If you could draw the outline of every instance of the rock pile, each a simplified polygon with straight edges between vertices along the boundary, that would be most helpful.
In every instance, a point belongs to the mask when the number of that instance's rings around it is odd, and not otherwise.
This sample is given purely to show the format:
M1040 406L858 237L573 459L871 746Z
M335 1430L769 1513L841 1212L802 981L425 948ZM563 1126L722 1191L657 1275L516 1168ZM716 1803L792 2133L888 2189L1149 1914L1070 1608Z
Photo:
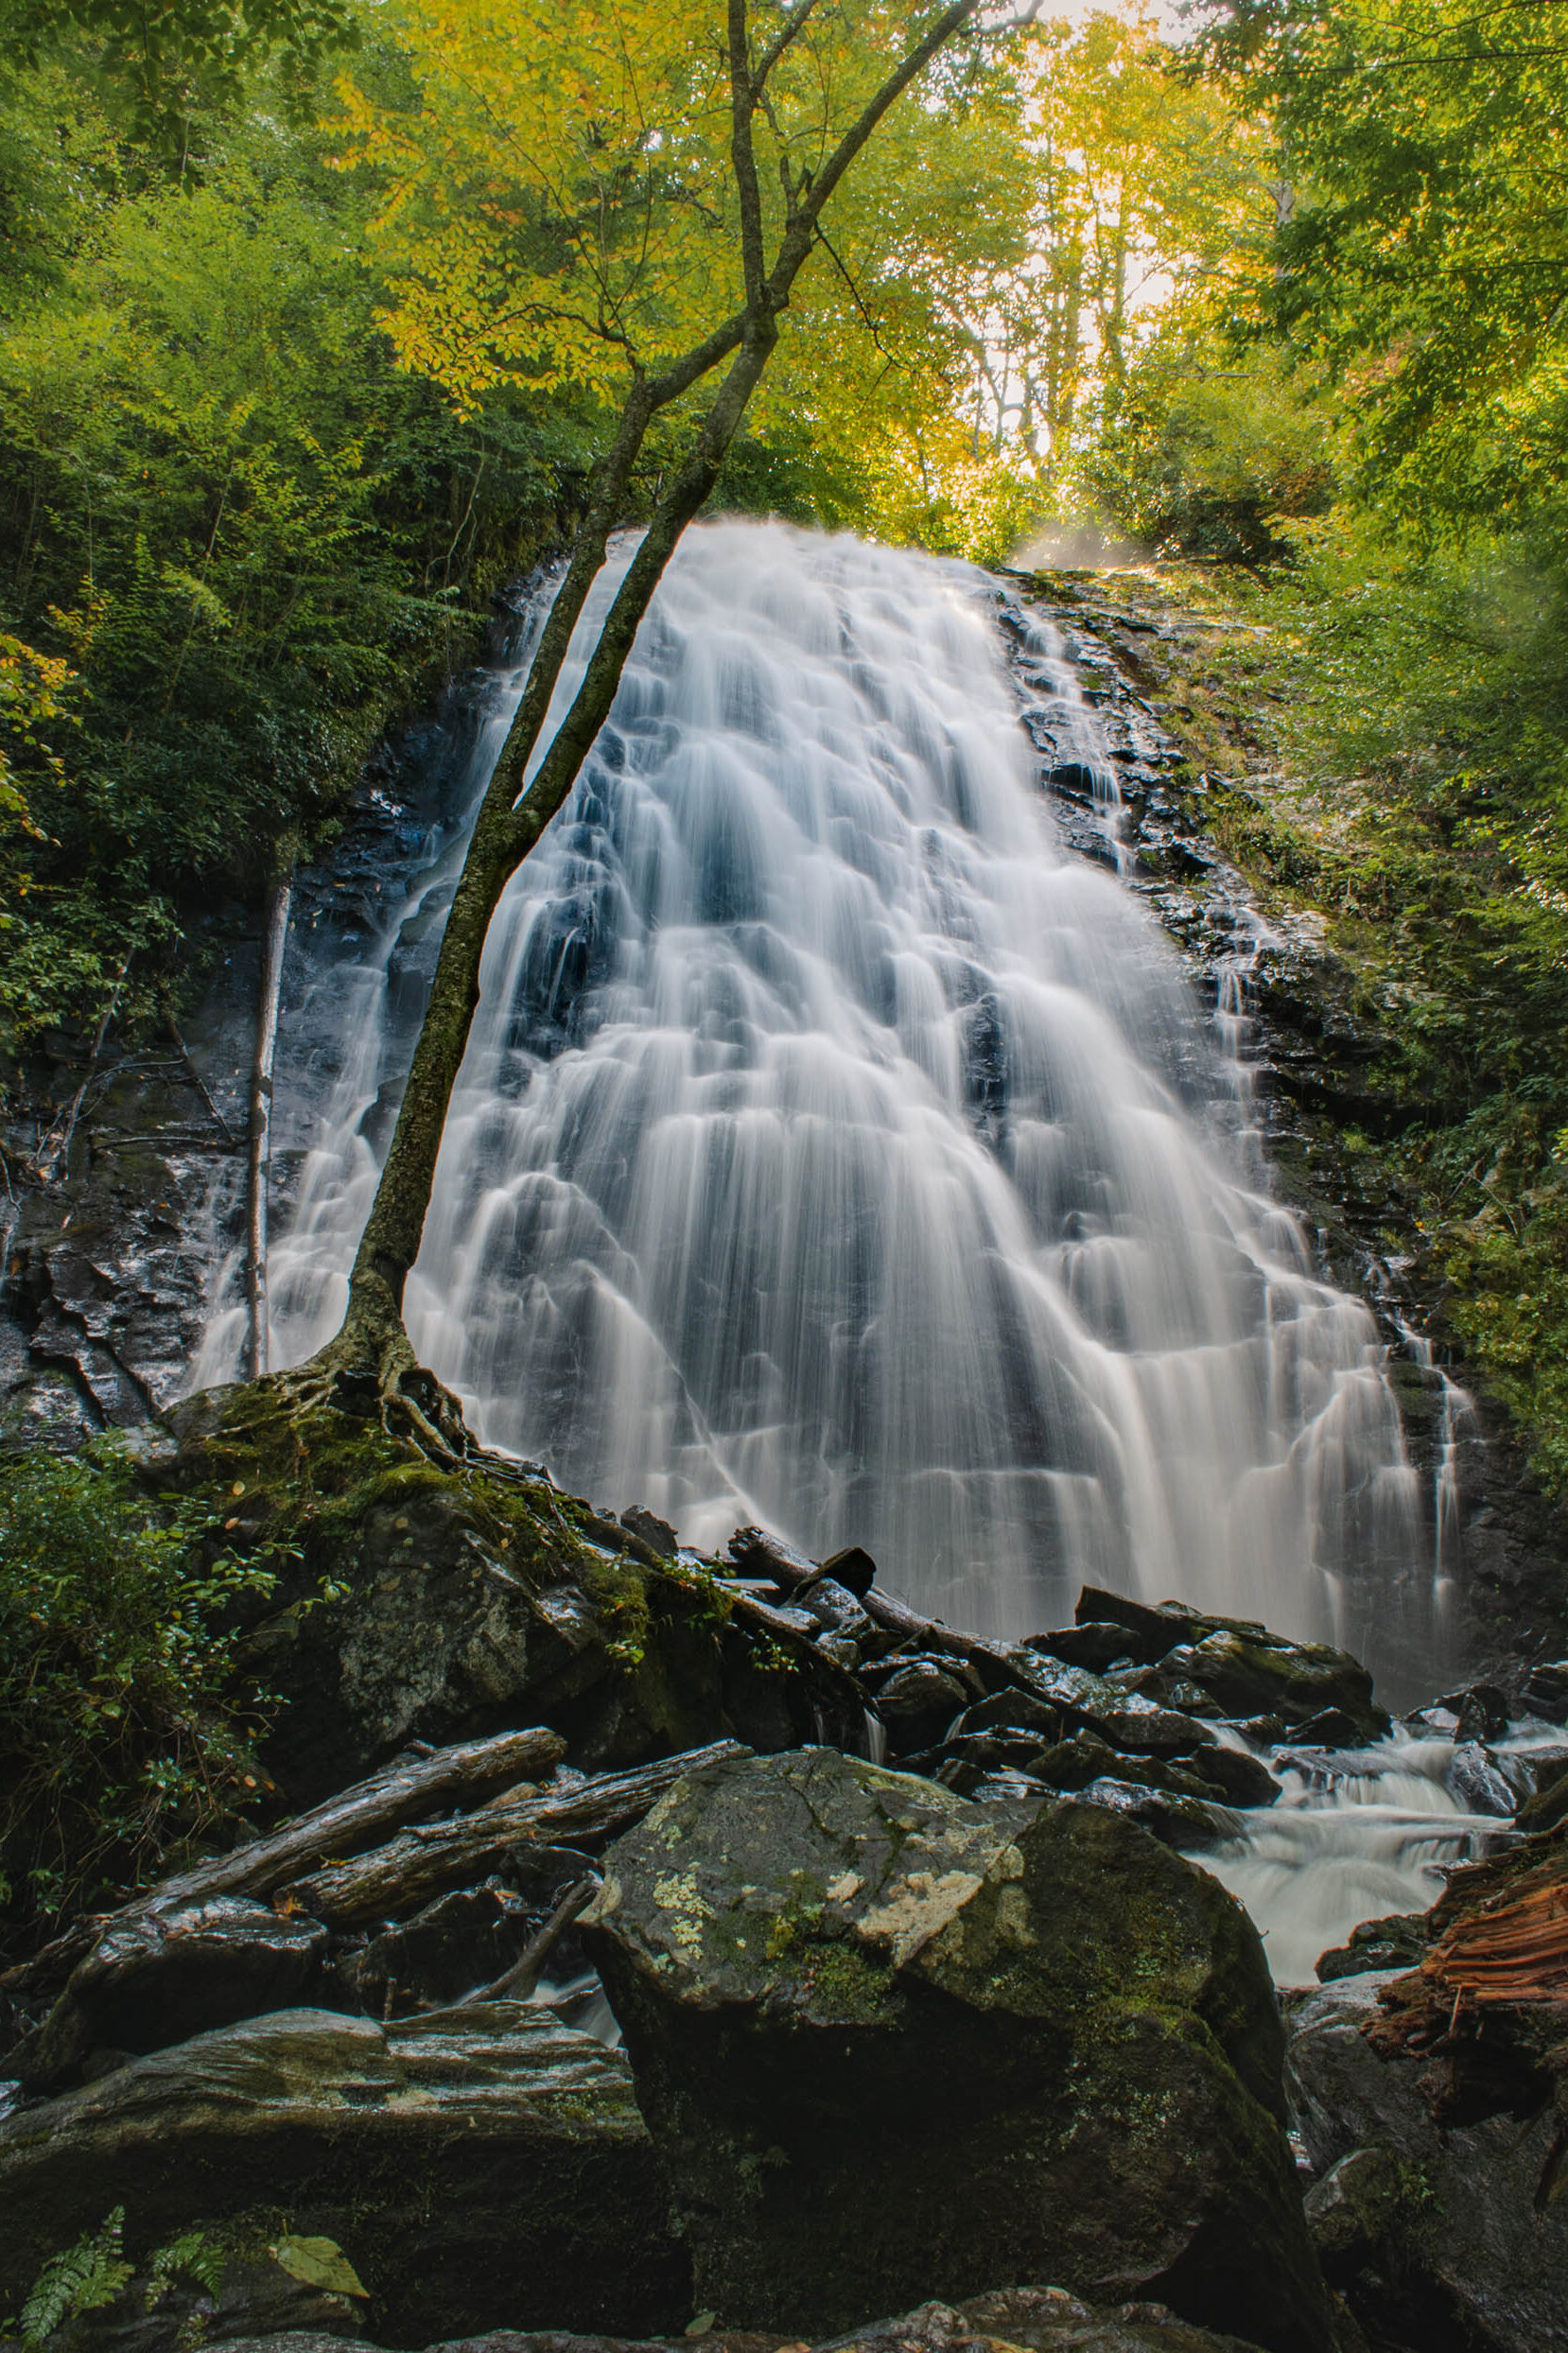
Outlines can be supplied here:
M1253 1928L1218 1884L1191 1860L1279 1800L1282 1770L1327 1771L1388 1729L1365 1671L1347 1654L1185 1609L1087 1590L1071 1625L1004 1644L932 1622L885 1592L862 1550L815 1564L754 1528L705 1563L649 1512L611 1520L512 1466L418 1463L334 1408L308 1434L269 1422L262 1386L244 1423L200 1400L146 1443L150 1476L231 1498L229 1542L286 1541L300 1569L249 1638L289 1703L269 1762L295 1815L15 1960L0 1983L0 2072L13 2087L0 2124L0 2309L17 2310L45 2260L120 2209L132 2262L199 2230L228 2284L173 2293L155 2264L73 2328L110 2353L170 2353L191 2334L306 2350L362 2326L393 2347L520 2329L662 2338L709 2310L732 2353L775 2353L857 2325L855 2342L942 2353L989 2334L1027 2347L1196 2353L1213 2329L1273 2353L1328 2353L1338 2324L1313 2249L1389 2345L1422 2343L1385 2279L1410 2277L1409 2166L1448 2186L1489 2165L1487 2248L1440 2273L1449 2300L1488 2295L1501 2249L1527 2281L1523 2214L1550 2240L1562 2145L1545 2045L1477 2121L1474 2063L1447 2110L1380 2123L1368 2084L1398 2088L1431 2060L1366 2038L1381 1965L1422 1963L1447 1925L1403 1919L1361 1929L1296 2028L1294 2071L1315 2169L1310 2235L1285 2142L1280 2018ZM1425 1724L1500 1817L1542 1778L1496 1743L1512 1702L1483 1688L1435 1704ZM1568 2331L1524 2291L1488 2303L1481 2340L1508 2353L1568 2345ZM280 2248L341 2248L353 2292L287 2273ZM1568 1787L1531 1797L1521 1823L1549 1839L1568 1816ZM1568 1668L1539 1668L1530 1703L1568 1717ZM570 2353L575 2337L507 2338L495 2353Z

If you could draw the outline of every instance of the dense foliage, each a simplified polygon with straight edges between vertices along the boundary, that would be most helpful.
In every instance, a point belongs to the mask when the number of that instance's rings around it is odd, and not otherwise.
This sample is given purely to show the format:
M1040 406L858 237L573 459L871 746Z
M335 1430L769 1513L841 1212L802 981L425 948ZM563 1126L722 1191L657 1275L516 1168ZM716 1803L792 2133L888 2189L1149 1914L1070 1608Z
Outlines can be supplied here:
M471 654L493 590L570 532L595 453L631 374L717 316L735 293L721 52L691 10L637 0L592 15L550 0L518 14L443 0L183 0L152 14L101 0L51 12L6 0L14 38L0 96L0 1043L18 1049L61 1022L144 1019L192 974L184 939L191 908L222 894L253 907L279 843L322 844L380 726ZM1025 167L1018 84L980 49L956 60L922 112L887 129L858 201L841 205L787 320L787 352L724 479L723 499L834 524L874 521L950 547L1003 556L1037 503L1008 468L979 458L954 417L970 363L959 315L970 280L1022 256L1016 182ZM902 15L873 8L822 9L780 69L767 173L810 171L829 112L850 110ZM651 492L684 427L677 413L651 440L639 479Z
M1526 1422L1542 1470L1568 1487L1568 567L1563 555L1568 493L1568 45L1553 11L1522 0L1482 9L1455 0L1224 0L1188 62L1268 137L1279 200L1270 221L1237 242L1222 292L1184 326L1236 374L1232 397L1217 366L1203 404L1173 365L1176 320L1161 321L1143 363L1168 389L1149 405L1167 472L1212 483L1230 453L1284 564L1265 594L1234 592L1252 625L1228 662L1247 677L1279 773L1235 844L1264 879L1324 908L1386 1026L1391 1065L1411 1119L1394 1156L1449 1286L1447 1320ZM1320 497L1308 502L1279 456L1316 444ZM1114 487L1116 450L1101 450L1099 479Z
M152 1873L184 1841L219 1831L254 1807L265 1780L251 1745L265 1717L265 1699L242 1682L233 1612L240 1596L266 1596L275 1578L263 1552L240 1560L226 1550L210 1510L151 1501L126 1458L108 1453L74 1460L33 1455L0 1465L0 1916L25 1923L64 1915L121 1891Z
M0 369L0 725L4 730L0 850L1 1019L16 1037L68 1017L96 1015L131 960L129 1007L162 983L190 891L215 883L250 898L272 841L292 828L319 841L381 723L427 669L468 651L474 607L541 534L554 534L587 460L584 421L562 406L541 414L518 398L481 420L459 421L431 387L392 368L375 317L377 282L359 253L355 198L307 136L266 116L212 131L200 176L162 171L60 67L42 67L11 90L0 192L28 233L10 243Z

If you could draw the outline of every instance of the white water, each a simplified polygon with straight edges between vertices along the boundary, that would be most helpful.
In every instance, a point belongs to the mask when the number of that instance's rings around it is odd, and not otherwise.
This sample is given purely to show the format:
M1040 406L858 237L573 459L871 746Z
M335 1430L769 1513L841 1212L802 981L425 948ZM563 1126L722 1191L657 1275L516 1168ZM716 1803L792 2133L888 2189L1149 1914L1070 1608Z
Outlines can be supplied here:
M1282 1986L1313 1985L1319 1955L1347 1942L1352 1929L1364 1921L1426 1910L1442 1891L1444 1867L1468 1858L1503 1826L1495 1817L1467 1815L1443 1785L1454 1748L1449 1740L1413 1738L1401 1729L1391 1738L1361 1751L1334 1752L1316 1772L1292 1769L1281 1773L1282 1795L1273 1807L1247 1813L1246 1839L1196 1858L1241 1900L1261 1931L1273 1977Z
M689 533L641 634L614 713L573 799L507 892L486 948L482 997L406 1304L412 1339L490 1442L546 1462L561 1484L618 1508L642 1500L704 1545L758 1518L811 1552L863 1541L892 1587L972 1627L1017 1633L1061 1620L1086 1580L1248 1615L1376 1654L1397 1619L1418 1642L1431 1577L1419 1501L1374 1325L1363 1306L1313 1280L1303 1243L1229 1138L1246 1093L1159 930L1113 875L1060 851L995 635L996 585L966 567L772 525L716 523ZM298 1362L334 1329L372 1189L392 1052L389 976L461 846L437 842L373 951L325 983L305 1018L336 1032L337 1081L271 1272L273 1364ZM1052 633L1037 627L1029 654L1067 752L1110 774ZM233 1370L238 1317L216 1319L196 1380ZM477 794L522 683L516 673L473 766ZM629 552L623 549L590 606L556 709Z

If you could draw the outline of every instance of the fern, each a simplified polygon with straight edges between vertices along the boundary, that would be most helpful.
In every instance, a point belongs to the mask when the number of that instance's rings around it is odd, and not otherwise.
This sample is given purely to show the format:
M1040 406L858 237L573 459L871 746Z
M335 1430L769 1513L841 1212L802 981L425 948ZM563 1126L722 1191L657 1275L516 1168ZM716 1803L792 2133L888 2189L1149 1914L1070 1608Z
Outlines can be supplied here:
M148 2280L145 2308L150 2312L169 2292L176 2278L182 2275L202 2287L216 2302L220 2293L226 2259L219 2246L199 2228L183 2234L156 2251L148 2264Z
M44 2266L24 2306L20 2325L23 2344L29 2348L41 2346L65 2320L110 2304L131 2277L132 2266L123 2257L124 2207L118 2205L105 2219L96 2231L85 2234L75 2245L51 2258Z

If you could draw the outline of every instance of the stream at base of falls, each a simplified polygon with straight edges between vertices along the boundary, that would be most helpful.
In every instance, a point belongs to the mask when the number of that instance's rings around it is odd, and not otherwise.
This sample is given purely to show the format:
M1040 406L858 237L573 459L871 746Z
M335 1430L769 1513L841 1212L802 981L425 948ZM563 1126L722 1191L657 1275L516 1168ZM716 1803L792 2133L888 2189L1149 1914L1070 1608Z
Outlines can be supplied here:
M1363 1749L1312 1752L1284 1751L1267 1760L1281 1780L1282 1795L1272 1807L1247 1811L1240 1839L1193 1857L1238 1896L1260 1929L1275 1982L1287 1988L1313 1984L1318 1957L1344 1944L1363 1923L1424 1912L1443 1891L1446 1869L1489 1852L1510 1836L1506 1814L1471 1811L1453 1787L1456 1751L1454 1740L1400 1726L1389 1738ZM1526 1719L1490 1752L1515 1799L1529 1793L1530 1780L1516 1769L1533 1755L1556 1755L1568 1767L1562 1729Z
M1336 1641L1377 1667L1423 1653L1442 1679L1432 1507L1409 1460L1383 1340L1367 1307L1318 1278L1301 1228L1271 1194L1251 1137L1237 980L1216 1009L1199 1005L1172 946L1118 875L1116 767L1054 628L972 567L775 524L720 521L689 531L667 574L575 794L507 889L489 933L478 1012L405 1309L417 1352L458 1395L477 1434L614 1509L645 1503L706 1550L740 1521L767 1524L814 1558L861 1542L919 1608L997 1636L1062 1622L1084 1583L1263 1621L1293 1638ZM276 1086L278 1132L304 1162L272 1251L270 1363L299 1363L337 1327L475 807L520 696L549 587L528 601L443 807L376 876L374 919L297 932ZM1318 1908L1317 1950L1370 1911L1419 1908L1424 1870L1476 1838L1414 1742L1323 1787L1303 1774L1237 1855L1207 1858L1292 1956L1311 1939L1298 1910ZM1066 768L1090 779L1108 853L1102 865L1064 847L1042 783ZM192 1384L235 1377L244 1325L231 1265ZM632 549L619 544L576 633L545 736L563 714Z

